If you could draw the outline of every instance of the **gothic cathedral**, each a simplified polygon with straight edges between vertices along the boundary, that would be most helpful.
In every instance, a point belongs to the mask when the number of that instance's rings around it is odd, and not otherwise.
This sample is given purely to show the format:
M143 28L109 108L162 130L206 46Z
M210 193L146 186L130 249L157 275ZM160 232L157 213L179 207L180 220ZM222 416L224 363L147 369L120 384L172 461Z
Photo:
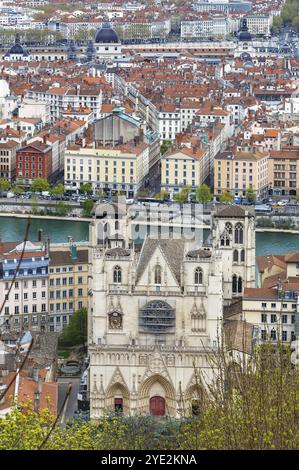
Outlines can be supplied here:
M183 239L163 238L147 236L140 245L131 241L131 221L125 210L116 209L112 215L98 205L90 227L90 247L89 251L90 273L88 336L90 360L89 377L91 419L95 419L113 410L130 414L149 413L159 416L178 416L196 413L205 390L205 384L212 380L213 373L209 359L209 353L216 349L223 313L223 307L242 294L244 287L255 287L255 245L254 214L240 206L221 206L212 214L211 235L207 243L202 246L193 246Z

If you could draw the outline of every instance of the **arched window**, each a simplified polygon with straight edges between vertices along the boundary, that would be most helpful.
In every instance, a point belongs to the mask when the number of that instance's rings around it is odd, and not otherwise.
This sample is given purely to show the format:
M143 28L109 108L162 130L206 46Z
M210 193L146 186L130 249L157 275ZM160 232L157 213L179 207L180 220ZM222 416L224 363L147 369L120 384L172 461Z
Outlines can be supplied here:
M225 225L225 229L227 232L227 233L231 235L233 230L233 227L231 223L229 222L228 221Z
M161 267L160 265L156 265L155 269L155 273L154 278L155 284L161 284Z
M113 282L116 283L121 283L122 281L122 275L120 266L116 266L114 267L113 276Z
M243 225L241 223L237 223L235 227L235 243L238 244L243 244Z
M232 291L233 293L237 293L238 286L238 282L237 277L236 275L233 275L232 282Z
M230 246L230 238L227 232L225 230L221 236L220 243L221 246Z
M243 248L241 251L241 262L244 262L245 260L245 251Z
M201 268L199 267L198 266L195 270L195 274L194 279L195 285L198 285L203 283L203 273Z
M234 262L238 262L239 260L239 255L238 250L234 250L233 255L233 260Z
M242 293L242 279L240 276L238 279L238 293Z

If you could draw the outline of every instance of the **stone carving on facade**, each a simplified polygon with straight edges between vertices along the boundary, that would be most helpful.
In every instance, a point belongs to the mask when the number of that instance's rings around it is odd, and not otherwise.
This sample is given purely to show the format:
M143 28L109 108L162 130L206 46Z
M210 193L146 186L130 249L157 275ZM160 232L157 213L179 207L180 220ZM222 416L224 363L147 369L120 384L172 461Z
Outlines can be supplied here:
M118 366L117 366L113 374L108 387L106 388L109 389L114 385L116 384L120 384L122 385L127 389L128 389L127 385L121 372Z
M166 362L168 367L169 366L174 366L175 364L175 356L173 355L167 355Z
M194 303L191 310L191 331L194 332L204 332L206 329L206 313L202 297L201 299L201 304L199 308L198 307L196 303L196 299L194 299Z
M171 379L168 372L162 356L157 349L154 353L149 356L148 361L148 366L144 374L142 379L142 383L150 377L154 375L161 375L171 383L172 383Z
M122 315L121 313L117 311L113 311L108 314L109 324L109 329L118 330L122 329L123 326Z
M140 355L139 358L139 365L144 365L145 367L148 363L148 356L144 355Z
M99 393L103 395L104 395L105 391L104 393L103 378L103 374L101 374L100 377L100 388Z
M122 329L123 325L123 316L122 309L119 296L117 298L117 304L115 308L112 296L110 299L108 313L108 317L109 329L117 330Z
M96 394L98 393L97 384L97 377L95 373L94 376L93 387L92 392Z

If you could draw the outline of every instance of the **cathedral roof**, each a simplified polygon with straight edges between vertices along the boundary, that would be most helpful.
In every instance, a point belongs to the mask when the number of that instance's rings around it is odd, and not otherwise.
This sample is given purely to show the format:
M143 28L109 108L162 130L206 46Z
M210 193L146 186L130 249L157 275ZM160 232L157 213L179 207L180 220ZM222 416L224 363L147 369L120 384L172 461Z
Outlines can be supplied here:
M165 239L147 238L143 245L138 264L136 277L137 281L140 279L153 254L157 247L159 247L163 253L178 283L180 283L181 266L183 261L184 255L184 240L180 239L176 240Z
M253 217L254 217L254 210L253 208L249 208L248 206L245 208L239 205L228 205L230 206L225 206L217 207L216 210L216 214L218 217L233 218L242 218L246 216L247 215Z

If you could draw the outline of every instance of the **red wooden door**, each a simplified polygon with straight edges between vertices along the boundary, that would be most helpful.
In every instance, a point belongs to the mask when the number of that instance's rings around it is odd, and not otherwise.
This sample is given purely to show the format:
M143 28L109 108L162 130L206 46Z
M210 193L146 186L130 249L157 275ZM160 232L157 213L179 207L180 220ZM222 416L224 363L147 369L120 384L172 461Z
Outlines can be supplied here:
M153 396L150 400L150 413L155 416L164 416L165 414L165 400L163 397L159 396Z

